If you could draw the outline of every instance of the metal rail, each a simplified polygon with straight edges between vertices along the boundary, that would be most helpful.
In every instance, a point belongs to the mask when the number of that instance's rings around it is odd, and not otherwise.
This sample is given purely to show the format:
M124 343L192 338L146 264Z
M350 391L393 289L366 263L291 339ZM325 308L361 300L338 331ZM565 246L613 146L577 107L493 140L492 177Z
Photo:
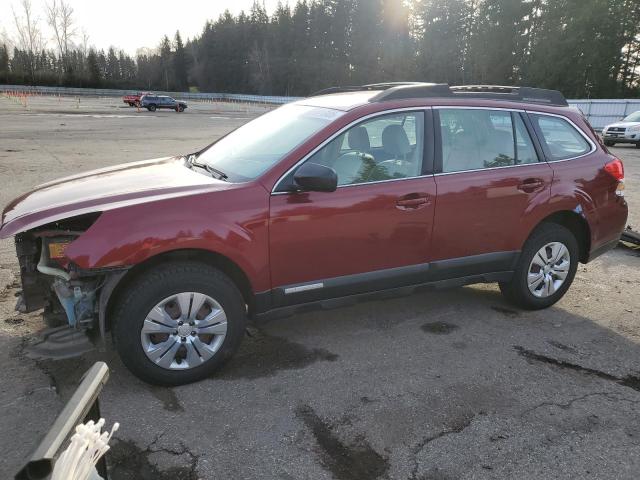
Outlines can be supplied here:
M102 89L38 86L16 85L0 85L0 92L6 92L23 93L29 95L54 95L79 97L83 96L96 97L119 97L136 94L140 90ZM153 90L153 93L157 95L168 95L180 100L223 101L251 103L282 104L297 100L302 97L252 95L248 94L218 93L177 92Z
M51 427L31 456L28 462L15 476L15 480L42 480L48 478L52 472L56 457L64 443L73 433L77 424L90 420L97 421L100 417L98 396L109 377L109 370L107 364L103 362L96 362L85 374L80 384ZM107 480L106 461L104 456L97 466L98 473Z

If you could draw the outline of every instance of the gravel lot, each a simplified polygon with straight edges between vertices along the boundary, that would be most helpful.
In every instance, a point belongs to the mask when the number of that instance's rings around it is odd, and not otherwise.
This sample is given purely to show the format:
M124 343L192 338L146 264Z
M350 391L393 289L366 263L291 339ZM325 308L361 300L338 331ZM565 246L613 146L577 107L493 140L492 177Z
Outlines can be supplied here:
M67 400L83 372L97 359L105 359L113 371L102 396L102 411L109 424L118 420L122 426L110 457L112 479L185 479L242 478L321 479L596 478L637 479L640 464L640 252L622 246L580 269L569 293L555 307L539 312L518 311L503 301L495 285L475 286L364 303L346 308L296 315L252 328L238 356L214 378L185 387L165 389L151 387L133 378L113 353L92 351L80 358L47 362L31 360L24 352L42 327L38 315L18 315L14 312L17 268L12 241L0 241L0 411L0 478L10 478ZM64 175L118 163L193 151L261 112L263 108L224 104L192 104L186 112L137 112L114 99L75 99L30 98L27 109L6 98L0 98L0 206L39 183ZM640 150L623 146L611 150L625 161L631 225L640 226Z

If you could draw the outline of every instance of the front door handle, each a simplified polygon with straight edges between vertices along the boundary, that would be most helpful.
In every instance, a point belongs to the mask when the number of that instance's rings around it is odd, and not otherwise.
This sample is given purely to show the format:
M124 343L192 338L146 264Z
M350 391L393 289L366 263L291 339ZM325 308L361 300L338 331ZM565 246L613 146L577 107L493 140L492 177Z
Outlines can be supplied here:
M539 178L527 178L520 183L517 188L523 192L530 193L541 190L545 185L544 180Z
M396 204L397 208L404 210L415 209L421 208L427 205L430 201L429 196L425 195L415 194L411 194L402 197L397 200Z

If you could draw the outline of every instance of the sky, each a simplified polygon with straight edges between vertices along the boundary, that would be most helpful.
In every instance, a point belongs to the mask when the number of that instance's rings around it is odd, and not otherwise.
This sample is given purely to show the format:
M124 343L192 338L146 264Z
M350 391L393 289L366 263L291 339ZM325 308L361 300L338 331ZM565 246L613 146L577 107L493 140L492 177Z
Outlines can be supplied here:
M107 49L112 45L134 56L137 49L143 47L156 48L165 34L172 40L176 30L180 30L183 41L200 34L207 19L215 19L227 9L236 14L243 10L249 11L254 0L182 0L169 2L158 0L65 0L73 8L75 21L78 32L85 29L89 36L89 44L101 49ZM15 9L16 13L20 12L20 0L0 0L0 35L4 31L11 38L15 38L15 27L11 9ZM39 19L41 29L50 47L54 46L51 29L46 25L45 3L53 0L31 0L33 12ZM275 10L279 0L263 0L269 14ZM293 5L294 0L290 0L288 4Z

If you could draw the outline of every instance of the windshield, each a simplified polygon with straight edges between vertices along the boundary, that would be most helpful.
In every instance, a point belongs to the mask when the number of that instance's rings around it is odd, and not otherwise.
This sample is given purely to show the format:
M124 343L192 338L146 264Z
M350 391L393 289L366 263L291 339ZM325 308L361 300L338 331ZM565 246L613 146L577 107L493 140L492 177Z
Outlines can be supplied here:
M319 131L345 112L330 109L298 105L285 105L261 116L242 126L221 139L200 154L196 160L200 163L205 163L227 175L230 181L241 182L255 179L311 136Z
M622 120L625 122L640 122L640 110L629 115L625 118Z

